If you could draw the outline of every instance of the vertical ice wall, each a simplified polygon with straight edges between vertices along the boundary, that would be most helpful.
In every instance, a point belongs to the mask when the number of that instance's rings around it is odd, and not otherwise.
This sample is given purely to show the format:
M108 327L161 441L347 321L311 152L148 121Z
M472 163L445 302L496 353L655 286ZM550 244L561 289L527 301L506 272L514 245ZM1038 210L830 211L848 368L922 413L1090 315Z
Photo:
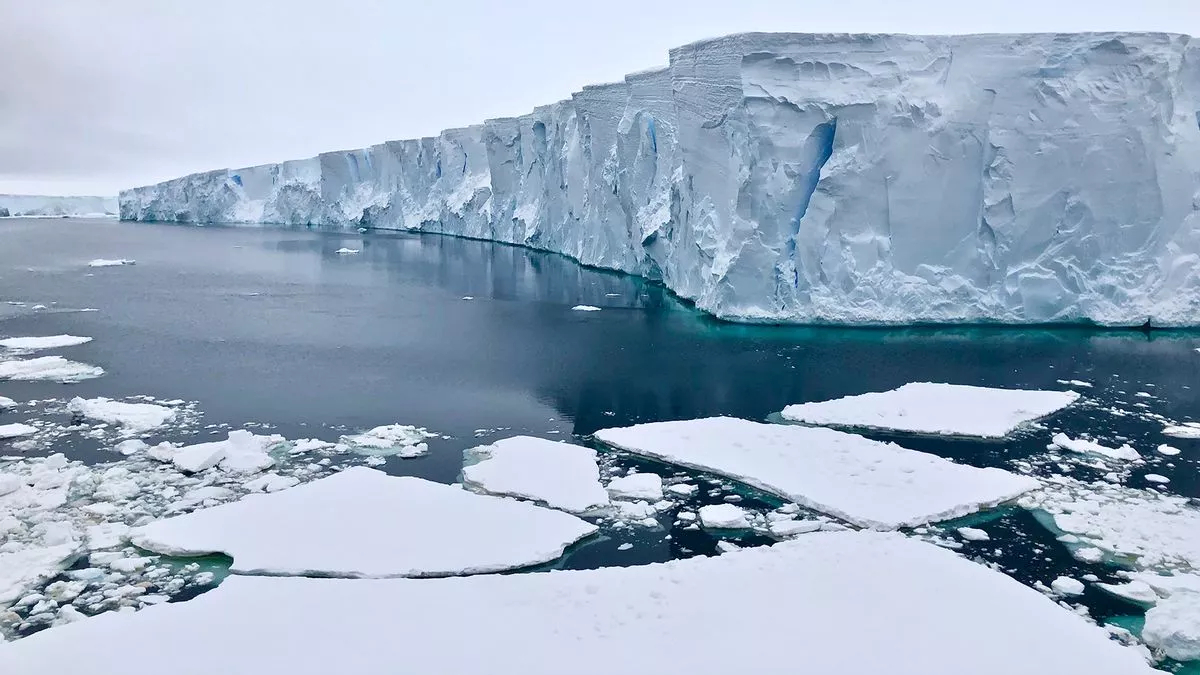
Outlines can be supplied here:
M522 116L444 132L435 138L399 141L275 165L203 173L121 193L121 214L126 219L201 222L231 221L419 230L490 239L563 253L586 263L654 278L709 312L729 319L790 322L881 323L988 321L1028 323L1088 320L1108 324L1200 324L1200 51L1187 36L1159 34L1092 34L947 36L744 34L695 43L672 50L669 68L630 75L622 82L596 86Z

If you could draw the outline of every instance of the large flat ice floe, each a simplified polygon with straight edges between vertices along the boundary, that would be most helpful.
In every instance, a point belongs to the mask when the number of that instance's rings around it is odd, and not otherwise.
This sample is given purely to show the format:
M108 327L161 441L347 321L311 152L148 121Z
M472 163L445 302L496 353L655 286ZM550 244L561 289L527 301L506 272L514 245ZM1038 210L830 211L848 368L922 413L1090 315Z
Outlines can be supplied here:
M589 448L527 436L518 436L467 450L464 458L471 463L463 468L463 483L468 489L495 495L506 495L532 500L573 513L583 513L607 506L609 502L608 494L602 485L595 451Z
M119 426L124 434L133 435L144 433L162 426L173 420L176 414L170 407L146 403L125 403L102 397L90 399L76 397L69 402L68 409L71 413L90 419Z
M0 361L0 380L45 380L69 383L99 377L104 374L104 370L99 367L68 360L60 356L45 356L35 358Z
M805 403L786 407L782 412L783 419L807 424L898 431L910 433L995 438L1007 436L1022 425L1061 410L1078 400L1079 394L1072 392L1003 389L927 382L908 383L891 391L867 393L829 401Z
M998 469L965 466L928 454L830 429L761 423L721 417L696 420L654 423L597 431L596 438L617 448L665 462L720 474L863 527L892 529L962 516L1015 498L1039 486L1038 480Z
M39 675L76 673L260 675L264 673L384 675L402 671L447 674L507 673L605 675L615 672L720 674L809 672L830 674L981 675L1151 675L1140 653L1109 640L1105 632L1004 575L930 545L889 534L844 532L807 535L799 540L720 556L625 568L428 580L361 580L231 577L215 590L187 602L154 607L135 613L114 613L42 632L0 647L0 672Z
M151 523L131 531L130 541L151 551L173 555L197 555L220 552L233 556L232 572L245 574L312 575L346 577L420 577L495 572L540 564L560 557L567 546L595 532L597 527L572 515L526 503L473 493L454 487L410 477L394 477L366 467L354 467L329 477L271 494L248 496L239 501Z
M743 321L870 324L982 322L1195 325L1200 318L1199 191L1195 177L1200 171L1200 43L1184 34L1124 33L943 36L756 33L711 38L670 50L667 67L629 75L622 81L593 86L518 117L497 119L419 139L399 140L274 164L212 170L120 193L121 218L147 221L234 222L421 230L526 245L571 256L582 263L651 277L708 313Z
M0 347L12 350L29 351L60 348L79 345L92 341L92 337L84 337L68 335L57 335L55 336L31 337L17 337L0 339Z

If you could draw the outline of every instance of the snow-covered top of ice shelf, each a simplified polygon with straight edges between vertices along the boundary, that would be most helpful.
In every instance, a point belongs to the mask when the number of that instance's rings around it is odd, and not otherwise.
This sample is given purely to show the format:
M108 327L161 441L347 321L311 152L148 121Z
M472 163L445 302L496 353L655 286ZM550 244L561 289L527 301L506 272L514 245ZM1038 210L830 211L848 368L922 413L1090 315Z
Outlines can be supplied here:
M1200 315L1200 127L1200 47L1189 36L1159 33L1097 33L946 36L750 33L704 40L671 50L669 65L584 90L520 117L497 119L427 138L395 141L278 164L205 172L121 193L121 217L134 220L271 223L429 231L520 244L656 280L707 312L730 320L793 323L878 324L991 322L1195 326Z

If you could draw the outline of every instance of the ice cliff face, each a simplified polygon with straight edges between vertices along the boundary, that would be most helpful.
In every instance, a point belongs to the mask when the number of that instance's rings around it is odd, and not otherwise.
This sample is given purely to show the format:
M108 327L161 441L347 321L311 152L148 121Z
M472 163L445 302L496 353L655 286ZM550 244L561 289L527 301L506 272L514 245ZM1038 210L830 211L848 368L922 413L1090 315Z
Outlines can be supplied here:
M37 217L60 216L114 216L118 214L118 200L114 197L84 196L53 196L0 194L0 216L28 216Z
M947 36L745 34L704 41L671 50L669 68L627 76L624 82L593 87L524 116L444 132L435 138L399 141L278 164L198 174L121 193L121 217L134 220L272 223L421 230L508 242L566 254L587 264L654 278L716 316L735 320L867 324L985 321L1021 323L1084 321L1112 324L1198 325L1200 319L1200 46L1186 35L1102 34Z

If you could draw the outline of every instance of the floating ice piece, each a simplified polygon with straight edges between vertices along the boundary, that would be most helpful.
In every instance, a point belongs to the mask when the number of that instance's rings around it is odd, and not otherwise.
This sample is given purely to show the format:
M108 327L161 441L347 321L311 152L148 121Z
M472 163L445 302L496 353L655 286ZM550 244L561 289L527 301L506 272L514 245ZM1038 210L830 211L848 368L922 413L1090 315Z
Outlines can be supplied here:
M1161 484L1166 484L1170 482L1170 479L1167 477L1159 474L1155 474L1146 474L1144 477L1145 480L1152 483Z
M1062 476L1053 476L1045 480L1043 489L1021 500L1022 506L1044 512L1050 518L1038 517L1039 521L1057 534L1070 533L1078 541L1068 544L1076 558L1095 563L1107 555L1134 561L1143 568L1200 568L1200 510L1190 505L1187 498L1161 493L1155 490L1136 489L1102 482L1089 483Z
M1096 587L1114 596L1122 598L1139 605L1152 606L1158 602L1159 596L1149 584L1139 580L1134 580L1121 584L1097 583Z
M265 492L272 493L298 485L300 480L292 476L281 476L275 473L270 473L245 483L243 487L252 492Z
M186 654L187 672L256 675L264 673L386 675L396 672L396 654L402 652L406 670L453 675L487 673L560 674L565 663L577 675L607 675L614 670L610 659L580 659L579 654L626 654L637 661L631 673L782 673L795 671L797 654L803 654L805 673L880 673L902 671L927 675L960 675L969 659L971 675L1063 675L1153 675L1140 654L1109 640L1106 632L1006 576L934 546L894 535L864 532L817 533L780 544L720 556L633 567L431 580L356 580L233 576L211 591L187 602L158 605L135 613L115 613L35 634L0 648L0 672L39 675L91 672L154 675L179 670L180 654ZM338 620L321 622L321 636L297 648L298 636L311 636L314 610ZM680 649L680 645L787 645L786 649ZM471 635L471 646L447 658L447 645L460 645L463 635ZM229 617L254 617L253 631ZM946 649L930 650L932 634ZM221 649L195 649L197 645L220 645Z
M88 266L93 268L102 267L122 266L127 265L134 265L137 261L129 259L95 259L89 262Z
M9 408L16 407L17 403L15 400L0 395L0 410Z
M463 468L463 485L469 489L487 494L512 496L532 500L573 513L583 513L607 506L609 502L608 494L602 486L595 451L589 448L527 436L517 436L467 450L464 454L469 461L477 461Z
M19 423L8 424L0 425L0 439L14 438L29 435L37 432L37 428L27 424Z
M1180 449L1174 447L1166 444L1161 444L1155 450L1160 454L1166 456L1175 456L1181 453Z
M830 429L788 425L764 424L732 418L711 418L698 420L654 423L598 431L595 437L603 442L643 456L696 469L721 474L863 527L892 529L963 516L1015 498L1039 485L1038 480L994 468L983 469L956 464L940 457Z
M697 492L698 488L696 485L684 483L676 483L666 487L665 491L681 497L689 497Z
M990 438L1001 438L1013 432L1021 425L1057 412L1078 400L1079 394L1071 392L1001 389L973 386L923 382L915 382L890 391L861 394L828 401L790 405L781 412L784 419L807 424L868 429L880 429L913 433Z
M360 434L344 436L340 439L358 453L381 456L398 456L404 458L414 458L428 453L430 447L423 441L438 436L421 428L409 425L394 424L379 426Z
M1079 387L1086 388L1092 388L1094 385L1090 382L1078 380L1066 380L1060 379L1056 382L1063 385Z
M0 608L4 607L16 600L38 582L52 577L70 565L77 555L79 548L75 542L49 546L24 548L11 552L0 552ZM8 672L1 668L0 672Z
M37 358L0 361L0 379L23 380L48 380L69 383L102 376L104 372L103 368L68 360L60 356L46 356Z
M335 251L336 254L343 255L350 255L359 253L360 251L359 249L355 249L344 247Z
M59 348L74 346L90 342L94 338L68 335L55 335L57 336L34 337L20 337L0 339L0 347L14 350L29 351Z
M1085 591L1085 587L1083 583L1075 579L1064 576L1059 576L1051 582L1050 586L1053 591L1061 595L1072 596L1082 595Z
M968 541L987 541L991 539L989 535L985 530L968 527L961 527L957 529L958 534L964 539Z
M256 435L246 430L230 431L226 440L209 442L180 447L165 443L152 448L146 453L156 459L174 464L181 471L197 473L219 465L222 469L234 472L253 473L274 466L274 460L269 454L270 450L286 442L281 435Z
M1109 448L1093 441L1082 439L1072 439L1061 432L1053 436L1052 443L1059 448L1075 453L1099 455L1110 459L1124 461L1133 461L1141 458L1140 454L1130 446L1124 445L1119 448Z
M774 521L769 524L769 529L772 535L779 537L790 537L815 532L821 529L823 522L815 520L783 520L781 521Z
M745 510L732 504L703 505L698 512L702 526L708 529L740 529L749 527L748 515Z
M1162 432L1165 435L1177 438L1188 439L1200 439L1200 423L1193 422L1189 422L1181 425L1169 425L1164 428Z
M601 308L599 307L588 305L577 305L571 308L574 311L579 311L590 312L601 311Z
M175 418L176 412L169 407L145 403L124 403L102 397L91 399L76 397L68 403L68 410L73 413L91 419L121 426L124 434L129 435L141 434L165 425Z
M130 541L147 550L172 555L196 555L220 552L233 556L232 572L245 574L310 575L352 577L439 576L495 572L544 563L560 557L567 546L596 531L596 527L572 515L522 502L476 494L453 487L410 477L393 477L366 467L354 467L332 476L272 494L247 496L242 500L151 523L131 531Z
M1159 602L1146 613L1142 637L1147 646L1160 650L1167 656L1178 661L1187 661L1200 660L1200 593L1189 591L1175 593Z
M613 479L607 486L607 491L613 498L637 500L646 500L656 502L663 499L663 483L660 475L652 473L635 473Z

